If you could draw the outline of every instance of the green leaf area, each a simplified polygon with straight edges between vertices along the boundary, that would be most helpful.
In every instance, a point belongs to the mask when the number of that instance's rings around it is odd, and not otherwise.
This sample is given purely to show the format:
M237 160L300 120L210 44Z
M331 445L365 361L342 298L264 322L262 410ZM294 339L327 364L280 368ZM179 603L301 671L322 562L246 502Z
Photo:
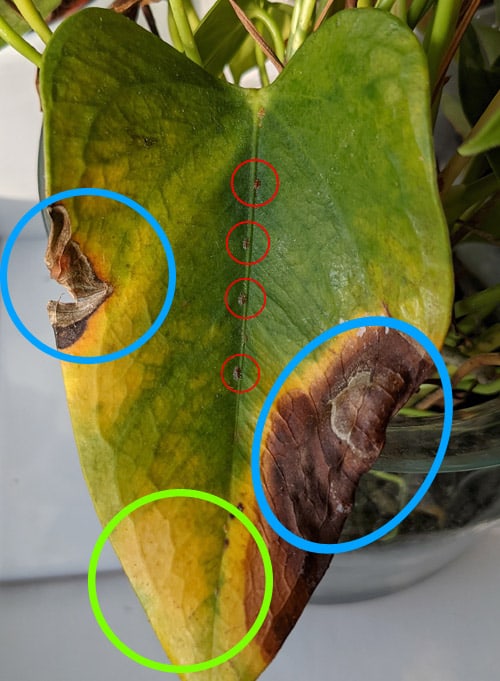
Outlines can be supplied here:
M263 530L250 477L250 448L256 420L267 393L283 367L307 342L339 321L366 314L387 314L412 322L441 345L447 330L452 302L452 280L448 236L436 188L425 60L415 36L397 20L378 9L339 12L308 40L269 88L247 91L220 81L130 21L109 11L90 9L69 18L56 32L45 53L41 73L48 194L76 187L99 187L117 191L141 203L162 224L175 253L178 279L175 299L169 317L151 341L127 358L97 366L63 364L68 399L84 472L100 521L105 523L128 502L157 489L192 488L212 492L239 506ZM114 532L113 543L156 632L171 659L177 663L199 662L225 652L249 630L263 594L262 568L247 531L226 513L196 501L169 500L137 512ZM150 227L117 202L89 198L66 201L74 238L100 278L113 286L113 293L89 318L79 339L67 350L76 354L103 354L127 345L148 328L161 307L169 275L164 253ZM295 568L298 552L284 542L280 560L273 558L275 587L270 615L254 641L232 661L212 670L185 677L203 681L254 681L271 660L305 605L304 589L311 591L317 579ZM263 163L249 162L234 175L235 191L251 208L236 200L229 186L233 172L245 160L259 158L273 165L280 178L278 195L273 170ZM237 262L225 251L226 234L238 223L228 242ZM313 376L322 368L310 361L306 370ZM262 228L248 221L259 222L270 234L270 251ZM222 383L220 369L232 355L247 355L227 361Z

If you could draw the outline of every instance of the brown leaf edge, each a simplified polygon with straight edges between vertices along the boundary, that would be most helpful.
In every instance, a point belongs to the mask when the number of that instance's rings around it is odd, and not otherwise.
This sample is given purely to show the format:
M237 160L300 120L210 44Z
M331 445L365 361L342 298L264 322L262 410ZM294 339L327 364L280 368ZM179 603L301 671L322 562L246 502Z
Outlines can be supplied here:
M261 461L261 475L266 496L275 515L293 533L308 540L321 543L337 543L354 502L355 493L362 475L371 469L384 446L386 429L391 419L431 372L433 364L428 354L410 337L389 327L366 327L350 334L338 352L330 353L326 362L315 368L313 377L301 387L281 391L270 414L264 433ZM331 561L332 555L309 553L295 548L278 536L260 516L258 524L268 546L275 573L275 584L270 612L256 639L268 663L273 659L295 624ZM263 596L263 570L253 541L247 552L247 577L245 605L248 626L254 621Z
M65 287L74 298L75 302L66 303L57 301L49 301L47 308L50 322L53 328L58 349L65 349L74 344L82 335L87 327L88 319L113 292L112 286L98 278L89 260L82 252L77 242L71 239L71 224L68 212L62 204L55 204L48 209L51 220L51 227L45 257L45 262L52 278Z

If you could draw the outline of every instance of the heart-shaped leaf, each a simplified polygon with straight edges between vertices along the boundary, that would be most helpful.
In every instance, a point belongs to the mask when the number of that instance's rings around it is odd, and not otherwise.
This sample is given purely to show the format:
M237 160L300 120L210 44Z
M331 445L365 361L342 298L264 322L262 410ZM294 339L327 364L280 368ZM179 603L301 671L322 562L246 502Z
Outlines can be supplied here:
M103 10L87 10L64 22L48 46L41 71L48 192L92 186L118 191L143 204L165 228L177 259L178 285L170 315L155 337L131 356L103 366L63 365L64 376L82 467L102 524L129 502L155 490L182 487L212 492L239 506L258 525L269 547L276 578L271 612L257 637L235 660L195 678L254 681L276 653L327 566L330 557L300 552L276 536L259 515L251 482L250 449L255 423L266 395L285 364L312 338L341 320L368 314L390 315L410 321L440 344L448 328L452 285L448 237L436 189L425 61L415 37L398 20L376 9L340 12L308 39L271 87L248 91L224 84L128 20ZM382 445L385 423L421 380L428 366L422 352L400 334L371 329L345 336L304 363L273 408L264 437L262 467L268 494L278 516L299 534L321 541L337 541L359 477L373 462ZM113 535L113 544L169 657L177 663L197 663L226 651L247 632L259 608L263 590L262 565L248 532L224 513L198 502L176 500L146 508L130 517ZM47 259L61 281L84 256L94 292L106 285L107 294L75 328L67 350L75 355L107 353L130 343L146 330L161 309L169 274L162 248L151 228L119 203L90 198L69 200L58 210ZM258 158L274 166L280 178L279 192L272 168L256 161L242 165L233 179L239 202L229 189L233 171L246 160ZM230 238L231 259L224 245L227 233L237 223ZM270 253L263 230L248 220L260 223L270 233ZM227 362L222 384L220 369L231 356L246 355ZM55 311L55 327L64 325L63 317Z

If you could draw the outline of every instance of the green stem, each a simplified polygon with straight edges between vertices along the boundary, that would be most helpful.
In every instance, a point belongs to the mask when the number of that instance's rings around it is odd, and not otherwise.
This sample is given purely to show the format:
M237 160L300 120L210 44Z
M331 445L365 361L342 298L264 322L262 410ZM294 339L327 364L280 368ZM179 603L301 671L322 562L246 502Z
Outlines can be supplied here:
M275 53L279 60L283 63L285 58L285 48L284 41L278 26L274 19L261 8L255 5L251 5L246 12L249 19L254 19L260 21L268 30L271 35Z
M427 53L431 90L433 89L437 79L441 62L453 38L460 9L461 4L461 0L437 0L433 19L424 39L424 48Z
M395 4L397 0L377 0L375 7L382 10L390 12Z
M38 10L32 1L33 0L13 0L17 8L25 20L35 33L41 38L43 42L47 44L51 38L52 33Z
M0 38L2 39L23 56L33 63L36 67L40 68L42 61L42 55L26 41L14 31L4 19L0 16Z
M403 21L405 23L407 23L407 11L406 0L396 0L393 11L393 14Z
M183 2L187 18L193 34L195 33L200 23L200 19L193 5L192 4L191 0L183 0Z
M290 33L287 45L285 60L289 61L292 56L301 46L305 40L311 29L313 16L316 4L315 0L297 0L293 10Z
M262 87L265 87L269 85L269 80L268 75L266 69L266 57L260 47L256 43L255 48L255 55L260 77Z
M202 62L194 37L183 0L168 0L170 9L173 17L184 52L191 60L201 66Z
M434 3L434 0L413 0L408 10L407 19L408 26L413 29L418 24Z
M180 52L184 52L184 47L182 42L171 10L170 10L167 17L168 23L168 28L172 44L176 50Z

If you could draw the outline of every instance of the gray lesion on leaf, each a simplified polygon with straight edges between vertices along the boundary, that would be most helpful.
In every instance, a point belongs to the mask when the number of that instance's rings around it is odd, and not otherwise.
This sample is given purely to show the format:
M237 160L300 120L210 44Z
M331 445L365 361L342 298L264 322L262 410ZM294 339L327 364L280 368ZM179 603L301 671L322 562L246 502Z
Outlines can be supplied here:
M45 262L52 278L65 287L74 298L75 302L48 301L47 309L50 322L53 328L58 349L64 349L70 346L80 338L86 329L88 319L112 293L112 286L98 278L88 258L83 254L79 245L72 238L71 221L67 210L63 205L57 204L50 207L51 228L45 258Z

